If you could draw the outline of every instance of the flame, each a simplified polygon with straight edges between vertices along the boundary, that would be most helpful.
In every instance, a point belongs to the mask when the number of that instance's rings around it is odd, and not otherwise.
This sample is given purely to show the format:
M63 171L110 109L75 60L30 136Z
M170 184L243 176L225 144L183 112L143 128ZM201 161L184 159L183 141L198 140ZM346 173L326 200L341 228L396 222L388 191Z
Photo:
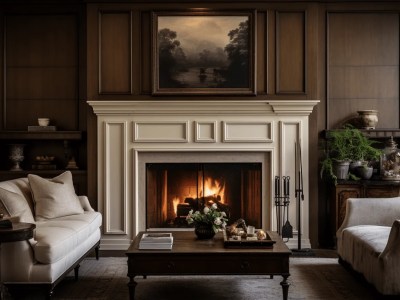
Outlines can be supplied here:
M221 203L225 203L225 197L224 199L225 189L225 185L220 182L219 180L213 179L211 177L207 177L204 183L204 194L202 190L200 191L200 195L204 195L204 197L211 196L215 197L215 198L219 196L220 200ZM173 207L175 215L176 217L177 215L177 210L178 204L185 203L177 196L175 196L172 200ZM188 194L184 197L182 198L192 198L192 195L189 188Z
M204 193L203 193L205 197L210 196L215 196L213 197L220 196L221 200L221 203L225 203L224 192L225 194L225 185L223 184L221 184L221 182L217 180L215 180L209 177L207 177L204 183Z
M181 202L179 198L177 197L176 197L172 200L175 214L176 217L177 215L177 208L178 204L182 203Z

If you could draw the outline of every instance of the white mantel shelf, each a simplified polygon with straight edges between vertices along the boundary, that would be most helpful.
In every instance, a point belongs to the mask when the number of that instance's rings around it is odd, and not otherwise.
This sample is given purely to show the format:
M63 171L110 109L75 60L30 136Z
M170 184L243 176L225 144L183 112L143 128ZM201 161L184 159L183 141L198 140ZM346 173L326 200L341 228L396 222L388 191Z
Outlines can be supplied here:
M291 115L310 115L315 105L319 104L319 100L176 100L172 101L168 100L160 100L158 101L152 100L150 101L88 101L88 104L93 107L93 110L96 115L141 115L145 114L160 115L170 114L175 115L217 115L221 114L246 115L259 115L260 113L268 115L276 114Z
M225 100L171 100L125 101L112 100L102 101L87 101L97 116L97 129L98 209L103 215L102 250L126 250L138 232L146 229L146 164L157 162L254 162L262 164L262 206L261 215L263 229L276 230L276 209L274 201L274 176L290 176L293 180L296 176L295 161L295 142L299 141L302 148L302 154L305 201L301 203L302 246L310 248L309 233L309 203L308 199L309 183L309 117L319 100L249 100L245 99ZM292 192L289 213L289 220L293 227L294 238L286 244L294 249L297 244L297 202ZM290 181L290 190L295 191L295 180Z

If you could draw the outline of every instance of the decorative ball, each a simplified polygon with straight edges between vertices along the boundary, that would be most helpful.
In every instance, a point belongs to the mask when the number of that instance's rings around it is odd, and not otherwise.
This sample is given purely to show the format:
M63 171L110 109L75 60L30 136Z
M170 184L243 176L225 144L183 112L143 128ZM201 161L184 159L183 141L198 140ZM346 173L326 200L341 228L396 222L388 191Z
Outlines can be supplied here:
M257 238L258 240L262 240L266 239L266 234L263 230L259 230L257 233Z

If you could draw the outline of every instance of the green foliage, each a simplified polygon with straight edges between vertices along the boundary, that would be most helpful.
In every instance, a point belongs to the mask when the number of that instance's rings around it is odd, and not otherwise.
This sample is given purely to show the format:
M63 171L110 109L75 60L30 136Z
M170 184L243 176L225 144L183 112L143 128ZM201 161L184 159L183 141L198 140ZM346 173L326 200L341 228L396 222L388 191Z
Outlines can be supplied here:
M336 161L371 161L378 160L382 152L382 151L373 146L379 142L371 140L367 137L358 129L350 125L346 125L343 129L335 130L329 132L328 141L328 150L327 157L322 161L321 176L324 172L336 182L337 178L333 171L333 163ZM358 177L350 176L350 178L355 179Z

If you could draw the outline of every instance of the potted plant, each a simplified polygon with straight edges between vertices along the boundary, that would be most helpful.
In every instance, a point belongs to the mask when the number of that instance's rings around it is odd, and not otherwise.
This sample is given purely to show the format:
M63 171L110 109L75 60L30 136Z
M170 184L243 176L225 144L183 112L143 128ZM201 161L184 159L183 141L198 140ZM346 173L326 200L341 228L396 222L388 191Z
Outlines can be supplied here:
M347 179L349 175L348 169L351 161L360 161L360 167L364 164L379 159L381 151L373 146L378 142L369 139L358 129L350 125L346 125L342 129L329 131L328 140L328 150L326 158L322 162L321 175L325 173L337 183L337 179ZM354 175L356 174L350 173L350 177L354 179L360 179Z
M227 215L224 211L220 211L216 203L214 203L209 207L205 206L202 211L198 211L194 212L191 209L186 218L187 224L195 224L195 233L199 239L208 239L213 237L217 232L222 230L226 225L228 221Z

